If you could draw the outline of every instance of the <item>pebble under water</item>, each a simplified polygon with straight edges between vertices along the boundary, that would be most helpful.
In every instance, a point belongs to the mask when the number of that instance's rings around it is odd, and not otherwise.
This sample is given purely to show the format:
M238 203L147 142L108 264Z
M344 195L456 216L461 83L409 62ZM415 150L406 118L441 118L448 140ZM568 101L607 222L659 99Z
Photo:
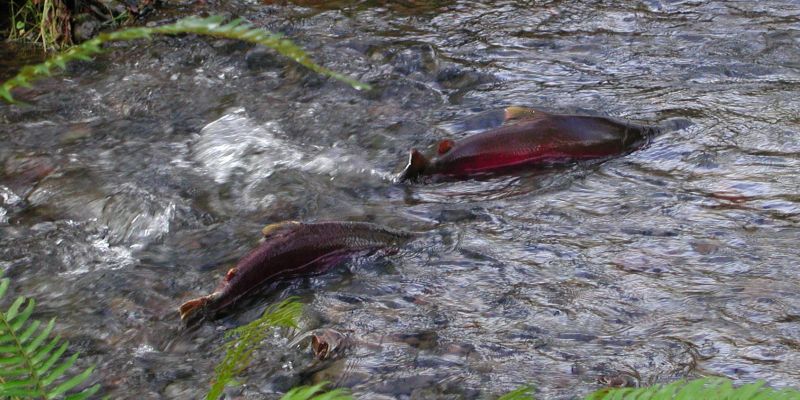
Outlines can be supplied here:
M245 43L193 36L165 37L127 44L93 62L73 63L67 72L18 93L29 105L0 105L0 266L15 292L37 299L36 319L57 318L56 331L81 353L80 366L98 365L91 379L113 398L202 398L209 387L225 331L253 320L269 305L295 294L306 305L299 332L276 332L240 379L246 384L227 389L228 398L276 399L292 386L326 380L349 389L361 399L486 399L530 383L541 399L573 399L601 387L597 379L622 376L642 385L696 376L725 376L740 384L762 379L773 387L800 386L800 99L800 4L787 0L765 2L652 0L557 2L237 1L166 6L149 17L154 24L202 11L237 16L293 39L325 66L374 85L364 92L315 74L268 51ZM497 112L509 104L612 117L664 126L664 131L639 151L606 161L454 182L398 184L391 180L412 147L430 150L439 139L464 137L497 124ZM370 221L421 234L396 254L357 257L322 275L280 283L220 319L183 330L176 308L184 301L211 292L229 267L258 241L263 225L289 219ZM295 334L325 327L351 336L353 345L338 358L316 365L307 346L288 346ZM0 75L8 77L17 66L2 62Z

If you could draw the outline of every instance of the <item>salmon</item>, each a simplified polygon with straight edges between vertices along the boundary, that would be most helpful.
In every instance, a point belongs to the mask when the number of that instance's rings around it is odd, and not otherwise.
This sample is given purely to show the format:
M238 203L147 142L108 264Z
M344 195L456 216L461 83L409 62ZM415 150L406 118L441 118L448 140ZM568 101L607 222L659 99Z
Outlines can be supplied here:
M607 117L555 114L534 109L519 107L508 107L505 112L506 125L467 137L457 142L446 139L438 144L437 155L430 159L415 149L411 150L407 166L398 177L399 181L414 181L426 176L434 176L456 178L485 173L497 172L511 167L556 164L584 160L605 158L626 153L642 146L654 132L655 128L618 121Z
M413 233L392 229L371 223L357 222L327 222L305 223L288 221L266 226L262 231L265 239L261 244L239 260L234 268L230 269L216 290L211 294L185 302L179 309L181 319L187 322L215 316L218 312L229 307L246 295L266 285L279 280L321 273L352 255L358 253L387 248L395 248L413 237Z

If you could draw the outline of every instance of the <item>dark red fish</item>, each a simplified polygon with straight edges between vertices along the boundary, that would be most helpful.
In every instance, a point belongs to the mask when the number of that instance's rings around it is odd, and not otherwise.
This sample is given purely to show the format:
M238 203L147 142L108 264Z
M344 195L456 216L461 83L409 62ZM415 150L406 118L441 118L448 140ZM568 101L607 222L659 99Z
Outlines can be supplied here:
M188 301L180 306L180 315L182 320L193 320L197 317L212 316L221 310L229 306L248 293L267 284L278 280L323 272L354 253L398 246L412 237L411 233L387 228L376 224L357 222L334 222L302 223L291 221L266 226L262 231L266 240L239 261L226 275L223 281L212 294Z
M398 177L400 181L415 180L423 176L461 177L477 174L495 172L512 167L527 165L543 165L604 158L629 152L643 145L651 134L654 128L626 123L603 117L553 114L538 110L519 107L509 107L506 111L506 120L511 123L458 141L444 140L439 143L437 156L430 160L415 149L411 150L408 165Z

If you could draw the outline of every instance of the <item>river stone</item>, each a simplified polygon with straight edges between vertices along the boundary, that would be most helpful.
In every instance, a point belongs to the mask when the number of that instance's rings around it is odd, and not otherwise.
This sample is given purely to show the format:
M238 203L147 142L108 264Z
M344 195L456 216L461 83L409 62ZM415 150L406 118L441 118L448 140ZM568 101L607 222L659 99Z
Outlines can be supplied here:
M118 15L123 13L127 11L126 4L118 0L98 0L102 5L114 15ZM131 1L129 0L128 3L133 3L131 4L134 8L137 4L135 3L150 3L150 1Z
M73 40L78 43L88 40L95 36L98 32L100 28L100 23L92 16L88 14L80 14L74 18L73 35Z
M283 65L282 61L277 59L275 53L266 47L259 44L248 51L245 56L245 62L248 69L253 70L262 70L279 67Z

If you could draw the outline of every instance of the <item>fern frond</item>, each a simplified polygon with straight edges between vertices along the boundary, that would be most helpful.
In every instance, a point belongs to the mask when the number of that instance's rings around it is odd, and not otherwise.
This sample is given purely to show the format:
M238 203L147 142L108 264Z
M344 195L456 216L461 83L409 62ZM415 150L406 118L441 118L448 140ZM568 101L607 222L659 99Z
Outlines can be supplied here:
M523 386L505 394L498 398L497 400L535 400L533 395L534 387L532 386Z
M18 87L31 87L33 81L51 75L58 69L65 69L68 62L78 60L90 60L94 56L103 52L102 44L110 42L146 39L155 34L171 35L184 34L195 34L240 40L265 46L317 73L342 81L359 90L371 88L370 86L314 63L306 52L291 41L278 34L271 33L255 27L239 19L224 23L222 16L212 16L206 18L188 17L171 24L155 27L136 27L113 32L103 33L40 64L23 67L18 74L0 85L0 96L8 102L15 102L10 91Z
M329 382L322 382L312 386L302 386L293 388L283 396L282 396L280 400L353 400L353 397L344 389L337 389L325 392L323 389Z
M219 398L224 388L233 378L244 370L249 364L253 353L271 333L274 328L282 327L287 328L297 328L297 321L301 314L303 305L297 301L297 297L291 297L279 303L268 307L260 318L245 325L229 331L225 336L231 340L221 347L225 350L225 357L215 368L215 377L206 398L212 400Z
M41 321L29 320L35 306L35 301L19 296L5 312L0 312L0 382L0 398L11 397L46 399L62 398L64 394L86 381L92 373L93 366L72 377L65 375L67 371L77 360L79 354L74 354L56 368L52 368L61 358L68 346L68 342L60 343L60 337L50 338L56 321L53 319L41 330ZM67 396L66 399L85 399L98 391L101 386L95 385ZM7 277L0 281L0 300L4 296L10 282Z
M670 384L639 388L603 389L590 394L585 399L590 400L628 400L637 399L660 400L692 400L697 399L754 400L800 400L800 391L790 389L778 390L764 387L764 382L761 381L736 387L732 386L731 380L719 378L704 378L690 381L678 381Z

